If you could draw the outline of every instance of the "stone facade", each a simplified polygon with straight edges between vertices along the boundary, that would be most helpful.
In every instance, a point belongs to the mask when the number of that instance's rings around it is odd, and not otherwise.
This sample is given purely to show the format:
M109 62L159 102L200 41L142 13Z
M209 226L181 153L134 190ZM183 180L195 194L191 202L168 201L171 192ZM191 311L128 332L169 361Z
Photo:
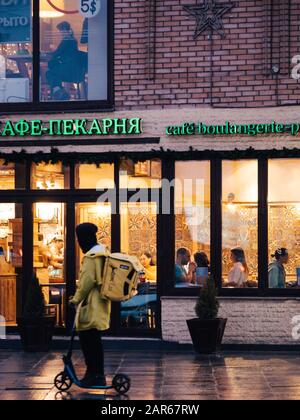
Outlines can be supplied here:
M292 324L293 318L300 315L300 299L268 298L220 298L220 317L228 318L228 322L224 339L224 344L237 345L300 345L300 340L294 339L292 333L295 326ZM189 298L167 297L162 299L162 336L165 341L184 343L191 343L189 332L186 323L187 319L195 318L194 307L196 302L195 298Z

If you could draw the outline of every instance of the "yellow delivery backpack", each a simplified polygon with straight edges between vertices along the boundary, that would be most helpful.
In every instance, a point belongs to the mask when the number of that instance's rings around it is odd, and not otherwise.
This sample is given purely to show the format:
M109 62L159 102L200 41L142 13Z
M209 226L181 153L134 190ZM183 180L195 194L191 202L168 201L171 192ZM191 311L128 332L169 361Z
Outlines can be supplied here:
M104 268L101 292L102 296L112 301L119 302L128 301L137 294L137 288L139 281L139 273L144 270L137 257L119 253L113 253L106 257L106 260Z

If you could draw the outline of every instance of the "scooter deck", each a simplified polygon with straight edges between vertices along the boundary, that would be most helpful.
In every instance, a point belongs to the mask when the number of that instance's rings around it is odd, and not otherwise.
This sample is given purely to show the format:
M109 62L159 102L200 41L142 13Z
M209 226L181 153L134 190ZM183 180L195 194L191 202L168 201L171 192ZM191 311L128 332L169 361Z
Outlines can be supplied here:
M114 388L113 385L101 386L86 386L82 385L81 381L78 379L74 371L73 365L72 364L70 365L66 365L65 368L73 383L73 384L82 389L95 390L109 390Z

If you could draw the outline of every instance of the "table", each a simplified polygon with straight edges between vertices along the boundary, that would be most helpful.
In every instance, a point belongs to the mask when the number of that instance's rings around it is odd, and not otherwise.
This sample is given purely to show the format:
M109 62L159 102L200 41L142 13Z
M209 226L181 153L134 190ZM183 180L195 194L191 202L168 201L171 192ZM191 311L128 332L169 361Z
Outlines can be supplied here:
M6 60L11 60L16 62L20 75L25 78L30 78L28 66L28 64L32 63L33 59L33 56L29 54L13 54L15 55L10 55L6 56ZM51 58L51 53L41 53L40 56L40 63L47 63Z

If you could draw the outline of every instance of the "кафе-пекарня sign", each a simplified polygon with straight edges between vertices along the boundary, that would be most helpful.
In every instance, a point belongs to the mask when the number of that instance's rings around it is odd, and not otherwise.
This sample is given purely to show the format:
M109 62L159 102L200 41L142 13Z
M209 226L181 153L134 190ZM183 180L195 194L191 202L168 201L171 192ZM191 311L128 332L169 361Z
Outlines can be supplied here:
M91 120L85 119L68 119L62 120L58 119L46 121L38 120L39 119L26 121L28 120L13 121L9 120L5 121L0 121L0 136L4 137L47 136L94 136L98 135L102 136L113 135L138 135L143 133L142 126L142 118L105 118Z
M43 121L38 119L13 121L12 120L0 121L0 137L24 137L45 136L49 137L56 136L97 136L120 135L139 135L143 133L142 122L142 118L110 118L96 119L91 120L87 119L51 119L47 121ZM166 127L166 136L187 136L191 135L210 136L214 136L221 135L226 136L245 135L250 136L287 133L295 136L300 133L300 123L278 123L274 121L271 123L263 123L235 124L227 121L222 125L209 125L203 122L193 123L186 123Z

